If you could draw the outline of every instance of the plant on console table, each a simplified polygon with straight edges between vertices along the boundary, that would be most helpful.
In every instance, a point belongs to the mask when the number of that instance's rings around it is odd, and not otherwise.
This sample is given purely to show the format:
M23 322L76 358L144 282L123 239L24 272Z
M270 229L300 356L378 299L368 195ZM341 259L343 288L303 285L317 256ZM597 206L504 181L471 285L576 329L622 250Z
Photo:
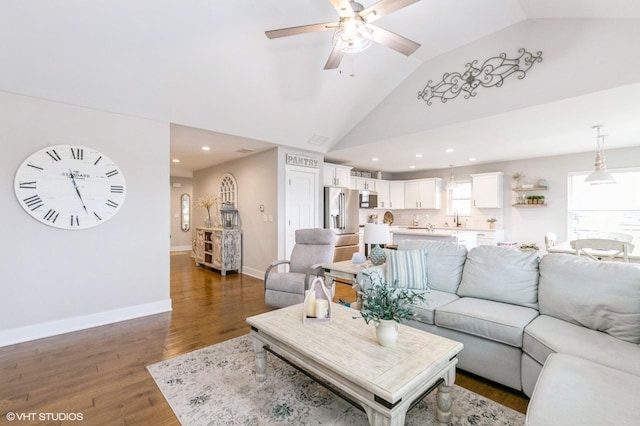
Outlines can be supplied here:
M198 199L195 205L196 209L206 209L207 213L207 217L205 219L205 228L209 228L213 227L213 223L210 211L212 206L217 205L219 198L209 195L208 196L204 196Z
M397 280L393 286L389 286L378 271L370 274L364 273L371 280L371 284L364 290L360 292L362 295L362 304L361 314L367 325L370 321L374 321L376 328L376 336L380 345L390 347L394 346L397 340L399 328L397 324L403 321L415 318L415 313L411 305L415 302L420 301L425 302L424 295L405 289L397 288Z

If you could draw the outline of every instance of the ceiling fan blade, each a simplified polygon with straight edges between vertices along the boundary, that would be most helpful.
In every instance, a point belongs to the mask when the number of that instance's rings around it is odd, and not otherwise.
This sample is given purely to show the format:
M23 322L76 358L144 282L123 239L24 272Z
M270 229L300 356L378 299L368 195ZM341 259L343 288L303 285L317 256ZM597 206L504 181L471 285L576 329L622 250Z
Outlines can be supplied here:
M333 30L339 27L339 22L332 22L326 23L313 24L274 30L265 31L266 36L270 39L301 34L305 33L321 31L329 30Z
M324 70L337 69L340 64L342 58L343 58L344 54L339 47L335 46L334 46L325 65Z
M359 14L365 22L370 23L375 21L385 16L421 0L382 0L361 11Z
M421 46L420 44L397 34L373 25L367 24L372 29L373 39L375 42L395 50L407 56L411 55L414 52Z
M354 17L355 14L350 4L350 0L330 0L333 6L341 18L350 17Z

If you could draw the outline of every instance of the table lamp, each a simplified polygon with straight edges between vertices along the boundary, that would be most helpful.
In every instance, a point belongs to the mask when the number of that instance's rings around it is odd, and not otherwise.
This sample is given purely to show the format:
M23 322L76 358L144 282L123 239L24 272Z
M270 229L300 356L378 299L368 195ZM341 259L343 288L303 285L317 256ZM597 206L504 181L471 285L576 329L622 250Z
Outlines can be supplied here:
M390 239L389 228L389 224L366 223L364 229L364 233L363 240L365 244L373 245L370 254L370 259L373 265L380 265L386 262L386 257L384 252L380 246L380 244L388 244Z

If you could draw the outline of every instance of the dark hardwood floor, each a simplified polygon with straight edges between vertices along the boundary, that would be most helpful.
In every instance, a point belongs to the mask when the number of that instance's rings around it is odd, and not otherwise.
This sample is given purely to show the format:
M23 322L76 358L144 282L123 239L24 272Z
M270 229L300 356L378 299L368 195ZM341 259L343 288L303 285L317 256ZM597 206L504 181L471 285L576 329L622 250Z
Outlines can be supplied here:
M0 424L41 425L62 423L54 419L61 414L79 413L83 421L67 422L63 424L81 423L95 425L178 425L177 420L145 367L150 364L248 333L245 317L272 310L264 304L262 280L239 274L231 274L223 277L216 272L196 267L188 252L171 254L171 284L172 312L160 314L0 348ZM457 379L457 384L524 413L529 400L521 394L460 372ZM340 284L336 296L350 301L353 295L350 286ZM7 416L9 412L34 419L9 422Z

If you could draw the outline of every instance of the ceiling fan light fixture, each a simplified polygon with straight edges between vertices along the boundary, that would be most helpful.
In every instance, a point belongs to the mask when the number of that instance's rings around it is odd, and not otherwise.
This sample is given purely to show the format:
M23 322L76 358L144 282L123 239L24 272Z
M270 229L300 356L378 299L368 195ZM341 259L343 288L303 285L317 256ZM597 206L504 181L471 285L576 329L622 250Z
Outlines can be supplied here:
M356 16L357 17L348 17L341 20L340 25L334 34L333 40L335 45L344 53L354 53L363 51L369 47L373 41L373 35L372 31L360 17Z
M600 131L601 125L592 126L597 130L597 147L595 160L594 164L595 168L594 172L588 175L584 182L592 184L593 185L606 184L612 184L616 182L612 175L606 171L606 164L604 154L604 141L605 135L600 135Z

